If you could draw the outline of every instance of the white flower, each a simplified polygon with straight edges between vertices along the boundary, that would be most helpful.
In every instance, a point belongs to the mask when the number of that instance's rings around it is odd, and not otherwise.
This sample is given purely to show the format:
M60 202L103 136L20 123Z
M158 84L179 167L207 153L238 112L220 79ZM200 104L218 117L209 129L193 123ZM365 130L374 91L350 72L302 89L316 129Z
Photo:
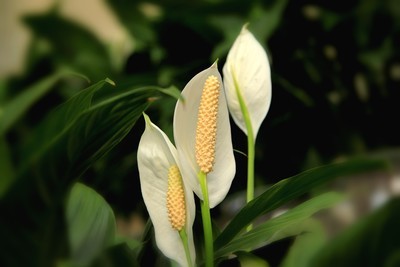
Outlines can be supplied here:
M240 104L239 96L242 98L249 115L252 127L253 135L254 140L255 140L261 124L265 118L269 109L271 100L271 82L269 61L266 53L261 45L247 28L247 25L245 25L236 39L227 56L226 62L223 68L224 83L225 87L227 100L230 113L234 121L247 136L248 132Z
M176 104L174 116L174 137L179 159L178 163L185 181L189 184L193 191L203 200L202 191L199 183L198 174L201 171L207 175L207 180L210 209L219 204L226 196L230 188L236 170L231 138L231 132L228 112L222 80L217 67L217 63L214 63L211 67L199 73L191 79L182 91L182 97Z
M193 193L187 185L182 180L177 162L177 151L164 132L151 122L148 116L144 114L146 123L146 127L139 144L137 155L141 189L144 201L154 227L157 246L168 258L175 260L180 266L188 266L188 264L183 243L179 233L182 229L186 230L188 245L193 265L195 261L195 251L192 228L195 217L195 205Z

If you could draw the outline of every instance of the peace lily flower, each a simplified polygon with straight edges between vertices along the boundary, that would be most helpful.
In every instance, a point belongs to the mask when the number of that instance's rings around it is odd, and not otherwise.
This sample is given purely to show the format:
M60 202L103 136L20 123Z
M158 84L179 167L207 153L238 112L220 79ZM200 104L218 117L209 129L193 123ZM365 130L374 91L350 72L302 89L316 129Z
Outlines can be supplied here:
M236 171L235 161L233 153L229 115L222 80L215 61L212 66L194 76L183 89L181 94L182 98L178 100L175 108L173 128L174 126L174 138L177 149L179 160L179 165L182 175L196 194L201 200L205 200L201 186L199 176L200 173L206 175L206 179L209 201L209 208L212 208L219 204L226 196L229 190Z
M195 250L193 238L192 228L195 216L195 205L193 193L187 185L182 181L182 177L177 162L177 151L164 132L151 122L148 116L144 114L146 125L145 130L141 138L138 149L138 165L142 195L151 220L154 226L156 242L160 250L169 258L174 260L181 266L193 266L195 262Z
M243 26L239 35L236 39L227 56L226 62L223 68L224 82L229 110L234 121L241 130L247 135L251 132L254 140L255 140L261 124L265 118L269 109L271 100L271 88L270 67L267 55L264 49L247 28L247 24ZM251 124L251 129L246 124L246 115L248 116ZM247 109L248 114L243 114L243 108Z
M237 126L247 135L248 145L247 188L247 202L250 202L254 197L254 170L255 148L255 140L261 125L266 116L270 106L271 98L271 87L270 68L267 55L260 43L255 38L252 33L248 31L246 23L228 53L226 62L223 68L224 82L229 110L232 117ZM248 230L253 226L249 225Z

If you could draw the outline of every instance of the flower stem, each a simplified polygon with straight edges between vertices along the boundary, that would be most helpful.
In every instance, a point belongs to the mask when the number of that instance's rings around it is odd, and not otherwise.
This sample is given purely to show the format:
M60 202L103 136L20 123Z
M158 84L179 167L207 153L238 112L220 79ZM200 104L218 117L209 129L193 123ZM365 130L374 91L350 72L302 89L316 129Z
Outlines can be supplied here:
M205 267L213 267L214 260L213 237L211 221L208 191L207 182L206 177L207 179L207 174L201 171L200 171L198 175L199 180L201 187L203 198L200 202L201 202L201 209L203 225L204 236L205 246Z
M236 94L237 94L244 121L246 126L247 133L248 151L247 177L247 203L254 199L254 172L255 150L255 140L251 120L250 115L245 102L241 93L240 88L238 83L234 71L233 74L234 81ZM252 229L251 223L246 230L248 231Z
M183 244L186 256L186 257L188 264L189 267L193 267L192 261L189 248L187 235L186 230L184 227L183 229L179 231L179 234Z
M254 199L254 187L255 189L254 180L254 169L255 149L255 144L254 139L252 133L248 135L248 157L247 184L247 203ZM252 224L251 224L247 227L247 231L248 231L252 229ZM249 122L251 128L251 123L249 120ZM246 125L247 127L247 122Z

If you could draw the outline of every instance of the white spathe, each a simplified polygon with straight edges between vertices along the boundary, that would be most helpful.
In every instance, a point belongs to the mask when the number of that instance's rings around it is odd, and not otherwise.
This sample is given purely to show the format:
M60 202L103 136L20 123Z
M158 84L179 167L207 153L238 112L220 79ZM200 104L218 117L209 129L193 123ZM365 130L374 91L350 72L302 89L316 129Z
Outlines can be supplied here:
M174 138L179 160L178 162L183 178L189 185L199 198L203 200L202 193L198 178L198 174L200 169L196 161L195 153L196 131L199 106L204 85L207 78L213 75L218 78L220 85L220 90L218 105L216 142L215 151L215 159L212 171L207 174L207 180L210 209L219 204L226 196L229 190L236 171L236 168L231 138L231 131L229 119L229 115L222 80L216 62L210 67L200 72L191 79L182 91L181 96L176 105L175 109L173 126L174 128Z
M255 140L260 127L267 114L270 107L272 93L271 86L270 67L268 58L264 49L248 29L246 23L228 53L226 61L223 68L224 83L229 110L232 117L237 126L247 135L248 133L241 109L238 96L238 92L241 94L249 114L252 126L254 140Z
M171 224L168 218L167 203L168 176L169 168L173 165L177 165L177 151L164 132L151 122L148 116L144 114L146 125L144 132L139 143L137 156L140 179L141 190L144 201L154 227L157 246L167 257L174 260L181 266L188 266L184 248L178 231L172 228ZM195 216L195 205L193 191L183 182L185 194L186 210L186 230L191 258L194 265L196 256L192 229Z

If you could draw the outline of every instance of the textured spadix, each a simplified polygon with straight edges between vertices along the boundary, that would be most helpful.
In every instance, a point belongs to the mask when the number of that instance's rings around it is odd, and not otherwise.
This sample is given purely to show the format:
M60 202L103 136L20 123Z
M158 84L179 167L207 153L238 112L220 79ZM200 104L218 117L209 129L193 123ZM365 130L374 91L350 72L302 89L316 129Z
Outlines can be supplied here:
M196 133L196 143L195 147L196 151L196 160L202 172L207 173L212 172L215 156L216 136L217 126L218 104L221 84L216 76L212 75L206 78L199 106Z
M191 258L194 264L195 258L195 249L193 239L192 228L195 216L195 206L193 193L190 189L184 182L177 180L179 173L176 150L166 135L155 125L150 120L148 116L144 114L146 123L146 127L139 144L137 157L141 189L144 201L154 227L157 246L167 257L176 261L181 266L187 266L187 262L184 248L177 229L185 227L188 238L189 247ZM170 198L167 200L168 189L170 189ZM168 205L170 209L176 208L176 210L168 211ZM186 207L181 207L183 202ZM182 200L182 192L185 196ZM184 220L182 216L186 216Z
M230 113L234 121L241 130L246 134L248 133L240 105L239 98L241 96L247 109L251 121L254 139L255 140L260 127L268 112L270 105L272 92L271 87L270 67L267 55L264 49L245 25L236 39L228 54L227 59L224 65L223 70L224 84L226 92L226 96Z
M178 100L175 108L174 121L174 137L179 159L179 165L182 175L189 184L194 192L203 200L202 193L198 178L198 174L202 168L207 175L207 179L210 208L213 208L223 200L228 192L235 174L235 163L232 146L229 116L222 80L217 67L217 63L214 63L211 67L199 73L192 78L185 87L182 92L182 99ZM204 102L201 104L203 98Z
M185 195L183 186L182 179L179 169L177 165L173 165L169 168L168 177L167 204L168 217L172 227L178 231L182 230L185 225L186 221L186 210Z

